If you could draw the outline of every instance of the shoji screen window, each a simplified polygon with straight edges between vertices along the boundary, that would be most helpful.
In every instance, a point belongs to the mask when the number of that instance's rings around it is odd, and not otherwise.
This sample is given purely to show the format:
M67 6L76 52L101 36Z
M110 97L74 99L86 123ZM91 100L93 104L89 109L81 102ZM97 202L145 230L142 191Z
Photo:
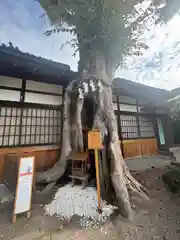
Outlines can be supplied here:
M23 109L22 126L21 141L21 145L34 145L53 144L60 143L60 139L61 135L60 136L61 128L61 111L59 110L45 109L27 108L29 109Z
M20 127L20 123L21 109L17 107L0 107L0 147L10 146L14 146L19 145Z

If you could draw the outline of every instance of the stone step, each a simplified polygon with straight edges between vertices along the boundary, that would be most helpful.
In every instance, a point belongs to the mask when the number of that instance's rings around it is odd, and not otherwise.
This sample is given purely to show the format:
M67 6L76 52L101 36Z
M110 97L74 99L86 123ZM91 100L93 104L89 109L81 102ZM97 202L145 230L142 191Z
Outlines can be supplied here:
M173 157L174 155L174 153L167 150L161 150L157 153L160 155L169 157Z

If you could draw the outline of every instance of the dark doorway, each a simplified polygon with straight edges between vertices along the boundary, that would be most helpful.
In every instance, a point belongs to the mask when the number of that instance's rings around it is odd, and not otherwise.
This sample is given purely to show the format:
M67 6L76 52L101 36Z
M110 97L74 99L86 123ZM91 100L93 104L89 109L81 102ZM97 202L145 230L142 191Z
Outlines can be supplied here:
M180 145L180 120L174 120L172 123L172 131L174 143L176 145Z

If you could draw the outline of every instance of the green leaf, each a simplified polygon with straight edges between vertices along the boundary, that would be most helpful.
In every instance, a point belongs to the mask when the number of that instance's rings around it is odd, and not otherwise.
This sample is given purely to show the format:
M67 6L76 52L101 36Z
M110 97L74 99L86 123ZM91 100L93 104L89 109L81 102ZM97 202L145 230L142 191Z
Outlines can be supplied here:
M51 22L54 26L54 30L49 30L44 33L48 36L52 34L52 33L67 32L77 37L80 50L87 51L97 51L107 59L107 62L111 62L112 66L116 66L123 60L123 56L131 54L137 55L141 55L142 51L143 50L149 47L139 41L139 37L145 30L149 19L153 19L154 23L160 21L164 23L170 19L174 14L178 13L180 6L180 1L174 0L155 0L149 1L146 9L139 11L136 5L145 1L141 0L40 0L40 4L45 10ZM88 57L88 54L83 54L84 56ZM77 46L76 44L71 46Z

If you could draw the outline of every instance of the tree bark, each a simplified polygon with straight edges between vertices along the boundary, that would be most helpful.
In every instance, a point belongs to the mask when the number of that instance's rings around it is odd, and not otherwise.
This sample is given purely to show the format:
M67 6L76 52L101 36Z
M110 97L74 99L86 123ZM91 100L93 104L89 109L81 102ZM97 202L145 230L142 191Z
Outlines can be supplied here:
M70 110L71 98L70 100L68 92L66 92L64 114L63 138L60 158L53 168L39 175L38 176L37 180L43 182L41 181L49 182L61 177L64 173L66 168L68 155L70 154L71 150L76 151L78 147L78 150L83 151L83 143L82 130L81 113L83 105L84 97L82 98L79 93L82 86L83 82L91 81L93 79L96 86L96 92L92 93L98 106L95 114L93 127L97 128L101 131L102 137L108 132L110 142L111 160L111 179L118 200L118 204L122 215L128 219L132 219L132 212L128 188L138 192L141 196L146 197L141 186L133 177L130 173L124 161L121 151L118 133L117 122L113 107L111 83L112 83L112 69L107 65L104 57L95 52L90 54L90 58L86 65L86 69L82 71L82 78L78 81L75 89L73 88L73 84L71 83L68 89L73 94L77 94L76 111L73 117L73 124L70 124L70 120L72 116ZM72 137L69 129L73 129L75 133L75 137ZM70 149L72 145L73 149Z

